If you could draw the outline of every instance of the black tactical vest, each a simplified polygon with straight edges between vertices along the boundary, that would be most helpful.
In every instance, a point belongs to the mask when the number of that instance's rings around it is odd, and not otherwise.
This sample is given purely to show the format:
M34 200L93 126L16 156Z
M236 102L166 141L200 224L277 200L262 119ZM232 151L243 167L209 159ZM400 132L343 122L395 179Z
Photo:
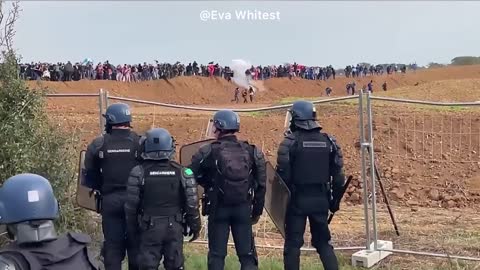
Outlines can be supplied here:
M132 132L124 133L120 132L116 133L114 130L113 133L104 135L104 143L99 152L99 157L101 161L101 167L103 182L102 190L105 194L113 190L126 188L129 174L131 170L137 163L136 158L138 146L138 138L136 134Z
M148 162L147 164L143 165L144 171L144 179L142 203L143 214L149 216L173 216L181 213L183 204L184 197L182 193L181 172L178 168L173 167L169 162L165 163L161 163L157 162L153 163Z
M320 186L329 183L330 179L330 173L329 168L331 149L331 144L326 134L319 132L319 130L314 130L310 131L301 131L296 133L296 146L293 154L292 173L294 185L313 185Z
M20 267L20 270L42 270L46 269L53 270L94 270L98 269L97 263L94 261L92 256L87 249L87 245L90 241L90 237L84 234L72 233L62 236L55 240L36 244L26 245L19 246L14 242L1 249L0 254L13 262Z

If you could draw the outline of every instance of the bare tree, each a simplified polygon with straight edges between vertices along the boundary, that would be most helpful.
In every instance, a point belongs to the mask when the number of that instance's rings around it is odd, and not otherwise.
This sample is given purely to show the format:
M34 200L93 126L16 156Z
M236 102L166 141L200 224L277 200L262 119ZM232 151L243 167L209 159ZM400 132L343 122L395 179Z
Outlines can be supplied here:
M0 1L0 47L2 51L13 51L13 39L16 33L15 28L15 22L18 20L20 11L19 1L11 2L11 6L6 6L7 1Z

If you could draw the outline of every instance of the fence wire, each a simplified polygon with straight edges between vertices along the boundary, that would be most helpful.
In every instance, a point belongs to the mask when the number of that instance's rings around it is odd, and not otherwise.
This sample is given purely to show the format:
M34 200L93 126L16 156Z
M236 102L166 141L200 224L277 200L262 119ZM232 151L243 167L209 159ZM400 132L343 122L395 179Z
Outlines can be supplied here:
M154 102L144 102L140 104L122 99L132 106L133 122L136 130L141 133L153 127L165 127L174 135L178 146L187 144L205 139L205 130L213 111L219 110L210 108L206 111L200 110L199 112L181 111L175 108L165 107ZM262 112L266 108L275 111L292 105L282 105L281 107L277 106L240 110L235 110L246 114L242 116L242 128L240 136L257 145L266 155L270 162L275 163L275 154L283 136L281 130L284 124L284 115L280 114L264 115L248 114L248 112ZM365 239L364 218L362 205L357 205L352 212L340 212L336 214L331 226L333 246L338 250L358 250L364 248ZM283 249L284 240L265 210L259 222L254 227L254 231L256 246L260 253L268 253L275 250ZM331 115L332 108L340 105L349 107L354 114L357 110L355 103L341 103L345 100L358 99L358 96L331 100L321 100L317 106L317 115ZM315 251L311 243L311 236L308 221L304 237L304 251ZM207 220L202 217L203 226L200 239L195 242L204 244L208 243ZM359 126L358 119L352 118L352 129ZM230 234L229 245L233 245L233 238ZM258 131L265 130L265 132Z
M393 241L395 252L473 260L480 260L480 249L478 245L480 238L480 219L474 209L480 199L480 102L460 103L441 103L371 97L374 101L372 106L374 113L372 125L374 132L376 161L382 180L388 191L400 230L400 237L394 234L389 216L385 207L380 207L377 212L379 239ZM402 106L397 107L393 104L389 104L390 109L383 107L380 113L374 109L390 101L397 103ZM380 205L383 203L381 194L377 191L377 198Z
M376 219L371 219L377 226L379 239L394 241L394 252L421 255L449 256L464 259L477 260L480 256L480 249L476 245L480 239L480 218L476 217L476 212L468 207L480 202L480 125L479 102L457 103L447 103L394 99L370 96L366 98L373 103L373 120L364 124L371 126L375 140L373 152L383 182L387 189L399 225L401 236L395 236L378 188L373 197L377 203ZM214 112L221 108L196 107L110 96L103 89L97 94L50 94L46 97L56 98L98 97L99 127L103 130L102 115L110 99L141 105L146 110L144 114L134 117L145 131L152 126L181 127L185 125L190 126L180 143L196 140L202 137L206 116L186 113L187 117L179 121L170 116L163 117L161 108L167 108L179 114L178 109L196 112ZM338 213L332 224L334 245L340 250L351 250L360 249L366 238L364 227L366 221L363 206L356 206L348 214ZM266 251L283 248L283 240L265 214L255 227L256 245ZM234 111L248 113L272 111L289 108L291 104L259 108L233 109ZM355 96L312 101L321 107L335 102L361 98L363 96ZM382 114L375 111L377 104L391 102L400 104L403 112L399 113L398 108L382 109ZM278 147L278 142L268 138L260 138L267 151L271 152ZM304 250L314 250L311 245L308 223ZM207 243L207 232L203 229L201 238L198 243ZM267 125L265 121L257 119L256 127L260 129ZM404 104L414 104L431 108L404 106ZM366 168L366 178L370 174ZM468 106L474 109L463 109ZM366 181L363 177L360 182ZM364 115L361 111L359 117Z

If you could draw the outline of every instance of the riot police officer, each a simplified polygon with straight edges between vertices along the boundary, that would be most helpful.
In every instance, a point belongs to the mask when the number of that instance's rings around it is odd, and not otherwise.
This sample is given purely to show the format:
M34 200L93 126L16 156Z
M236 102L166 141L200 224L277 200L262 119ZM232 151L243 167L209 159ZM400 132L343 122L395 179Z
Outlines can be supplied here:
M330 243L331 237L327 222L329 209L332 213L338 211L339 207L337 202L344 184L343 159L340 147L332 136L321 132L321 128L316 121L316 113L314 105L310 102L304 101L296 101L288 113L289 119L289 130L279 147L277 158L277 171L292 192L292 196L287 211L286 220L284 252L284 266L286 270L294 270L299 269L300 257L300 249L304 243L303 238L307 218L309 219L312 238L312 245L316 248L325 270L338 270L338 263L333 248Z
M184 167L172 160L175 154L175 143L169 132L162 128L155 128L148 131L142 140L143 150L141 156L142 160L140 164L132 169L128 182L127 194L128 198L125 208L128 231L136 235L140 230L138 264L140 270L157 270L162 257L164 258L163 263L166 270L182 270L184 265L183 249L184 217L192 241L198 238L201 227L196 181L191 170Z
M137 152L139 144L139 137L135 132L131 131L130 123L132 119L128 104L118 103L109 106L104 116L106 119L106 134L97 138L88 146L85 158L86 178L86 186L100 192L100 209L97 209L102 216L102 226L104 237L103 253L104 257L105 270L120 270L127 249L129 258L129 270L137 269L132 258L136 257L135 236L126 234L126 225L124 208L124 204L126 200L126 188L129 173L133 167L137 165Z
M49 269L80 269L97 270L97 265L88 251L87 246L91 240L88 235L77 233L69 233L58 237L53 221L58 217L59 212L58 204L49 181L43 177L35 174L19 174L6 180L0 190L0 224L6 224L8 236L14 241L0 249L0 270L36 270L45 267Z
M252 145L245 141L238 140L235 133L239 131L240 125L240 118L235 112L228 110L221 110L214 115L211 127L216 140L210 144L205 145L193 156L191 167L199 183L205 190L204 199L202 203L204 215L208 215L208 238L209 242L208 263L208 270L224 270L224 260L227 253L227 246L230 229L232 233L242 270L258 269L258 263L252 231L252 225L257 223L263 211L265 192L266 170L266 163L262 152Z

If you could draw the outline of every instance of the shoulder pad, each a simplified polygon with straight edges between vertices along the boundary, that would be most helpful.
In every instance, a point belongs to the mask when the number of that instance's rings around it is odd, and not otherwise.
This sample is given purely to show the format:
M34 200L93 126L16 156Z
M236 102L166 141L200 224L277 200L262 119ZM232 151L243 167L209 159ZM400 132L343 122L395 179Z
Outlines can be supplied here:
M143 136L140 135L133 131L130 131L130 136L133 140L138 142Z
M141 145L145 142L146 138L146 136L144 135L142 136L140 136L138 142L139 145Z
M143 174L144 169L143 168L141 165L136 165L138 166L133 167L130 173L131 176L137 177L141 177Z
M78 243L87 244L91 242L91 237L89 235L81 233L77 233L71 232L67 234Z
M170 166L171 165L176 168L178 169L182 169L183 167L184 166L179 163L175 161L171 160L170 162Z
M261 151L254 145L250 145L253 149L253 153L255 158L263 158L264 155L262 151Z
M291 132L288 132L283 135L285 135L284 138L291 140L295 140L295 134Z
M339 148L339 147L337 143L337 141L335 137L331 135L325 134L329 140L332 144L335 149Z
M104 143L104 136L100 136L96 137L92 142L91 145L92 145L96 148L98 149L102 147Z
M191 169L180 164L175 161L170 161L170 164L174 167L181 170L183 178L193 178L194 176L193 171Z
M209 144L204 145L199 149L198 153L200 153L201 154L203 158L205 158L210 155L210 154L212 150L212 144L220 144L220 142L218 141L216 141Z
M135 132L136 131L130 130L130 132L131 136L140 137L140 135Z
M193 172L190 168L184 167L186 168L183 168L182 172L184 177L187 178L193 178L194 176Z
M11 260L0 254L0 270L22 270Z
M186 167L182 168L182 175L186 178L192 178L194 177L194 173L193 172L190 168Z

